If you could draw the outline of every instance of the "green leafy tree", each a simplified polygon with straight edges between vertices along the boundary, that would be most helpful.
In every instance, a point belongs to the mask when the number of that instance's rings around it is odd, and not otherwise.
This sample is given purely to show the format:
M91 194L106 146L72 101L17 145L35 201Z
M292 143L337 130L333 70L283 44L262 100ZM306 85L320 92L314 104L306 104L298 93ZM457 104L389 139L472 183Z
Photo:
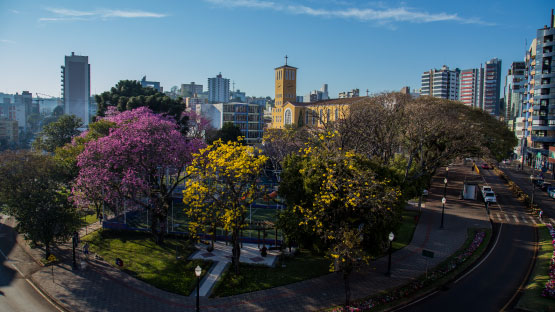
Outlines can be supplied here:
M62 147L66 144L70 143L73 137L80 134L79 128L83 127L83 123L81 119L74 115L63 115L56 121L51 123L44 127L33 143L33 148L37 150L43 150L49 152L54 152L57 147Z
M218 130L213 138L209 138L209 142L214 142L220 139L224 142L238 142L238 138L242 136L242 133L239 127L230 122L226 122L222 127L222 128Z
M105 116L109 108L112 107L120 112L128 110L132 110L139 107L147 107L155 113L160 114L167 114L174 117L182 129L181 133L187 133L187 126L188 120L187 116L183 116L185 106L181 97L173 99L163 93L159 92L153 88L142 88L140 81L130 80L121 80L109 91L104 92L99 95L95 95L95 99L98 105L97 116Z
M65 178L61 166L54 160L52 156L36 154L26 151L6 152L0 154L0 198L0 202L5 204L5 212L14 217L18 221L17 229L28 239L36 243L44 244L47 258L50 254L51 247L56 241L68 239L78 225L78 215L68 200L69 191L64 186Z
M299 226L307 225L327 246L326 252L333 261L331 270L343 273L347 306L350 300L350 287L349 278L353 270L363 261L368 261L371 254L384 248L387 235L396 225L401 205L401 194L399 188L392 183L390 179L382 178L379 172L372 170L373 164L362 155L336 148L334 141L335 132L319 133L316 141L304 148L302 167L298 172L303 181L303 186L311 198L311 203L293 207L304 217Z

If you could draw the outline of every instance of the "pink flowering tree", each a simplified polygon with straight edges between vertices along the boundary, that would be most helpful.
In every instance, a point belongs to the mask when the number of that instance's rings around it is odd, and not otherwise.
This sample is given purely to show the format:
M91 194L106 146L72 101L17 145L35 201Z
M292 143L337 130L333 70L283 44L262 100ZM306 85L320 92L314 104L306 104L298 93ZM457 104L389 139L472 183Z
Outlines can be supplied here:
M192 155L205 145L199 138L188 138L181 133L175 119L156 114L146 107L141 107L136 109L108 115L105 119L116 124L108 135L86 143L84 150L77 158L78 174L73 191L76 201L98 200L100 198L111 207L126 205L130 208L143 208L149 211L152 217L149 225L157 244L163 241L168 212L172 201L172 194L177 186L187 178L185 169L192 159Z

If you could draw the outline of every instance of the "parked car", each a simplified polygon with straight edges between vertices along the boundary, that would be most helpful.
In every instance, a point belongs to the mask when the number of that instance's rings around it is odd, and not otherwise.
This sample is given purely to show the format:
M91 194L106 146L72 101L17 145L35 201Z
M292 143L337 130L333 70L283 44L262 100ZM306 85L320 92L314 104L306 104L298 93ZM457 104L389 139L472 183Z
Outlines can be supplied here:
M552 184L548 182L547 182L543 182L540 187L543 191L548 191L546 190L552 186Z
M496 203L496 197L494 193L495 192L486 192L484 195L484 202Z
M481 193L482 191L482 196L485 197L485 194L488 192L493 192L492 188L490 186L484 185L486 186L482 186Z
M490 166L486 163L484 163L481 165L482 169L490 169Z
M536 178L538 179L535 179L533 183L537 186L540 187L541 187L541 186L544 182L544 180L540 178Z
M423 196L428 196L429 195L429 191L426 189L424 189L422 193Z
M548 193L549 197L554 198L555 198L555 187L550 187Z

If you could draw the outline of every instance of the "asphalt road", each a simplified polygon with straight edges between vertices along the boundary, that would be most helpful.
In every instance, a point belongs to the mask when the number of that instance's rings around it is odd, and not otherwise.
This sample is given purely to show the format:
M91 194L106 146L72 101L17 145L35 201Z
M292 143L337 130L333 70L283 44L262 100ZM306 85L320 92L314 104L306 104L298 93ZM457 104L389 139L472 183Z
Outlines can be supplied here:
M38 266L15 242L15 234L12 229L0 223L0 311L5 312L56 312L60 311L50 303L24 278L36 270Z
M532 184L530 180L530 176L531 172L529 167L527 171L523 171L515 170L514 167L502 167L501 169L507 174L509 178L515 182L524 192L531 196L532 192ZM534 187L534 203L540 208L544 211L544 217L551 218L555 219L555 199L549 197L547 192L543 191L537 187ZM555 185L555 181L551 179L551 174L545 173L546 181L550 182ZM540 171L534 171L536 174Z
M485 181L492 187L497 196L498 205L491 204L491 217L494 223L494 232L498 234L492 237L492 248L486 252L486 256L482 257L483 262L452 283L446 286L444 290L439 291L415 303L399 310L400 311L499 311L508 303L523 281L532 261L535 238L535 231L533 226L536 221L524 211L522 204L515 199L501 179L488 170L484 170Z

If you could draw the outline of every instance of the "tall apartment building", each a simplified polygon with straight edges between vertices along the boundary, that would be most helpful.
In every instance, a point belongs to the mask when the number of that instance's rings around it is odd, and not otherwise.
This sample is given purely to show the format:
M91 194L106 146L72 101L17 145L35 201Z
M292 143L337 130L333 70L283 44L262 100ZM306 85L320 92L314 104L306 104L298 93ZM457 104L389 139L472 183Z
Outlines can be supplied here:
M196 84L195 82L191 82L190 84L181 84L180 92L182 97L195 97L195 94L199 94L203 93L203 85Z
M88 125L90 121L90 65L88 62L88 56L79 56L72 52L71 56L65 56L65 65L61 67L62 85L62 91L64 107L64 114L71 114L81 118L84 124Z
M323 84L323 85L320 90L313 90L306 95L304 97L302 102L308 103L309 102L313 102L330 99L329 98L328 88L328 84Z
M524 98L525 88L525 77L524 73L525 69L525 62L513 62L508 70L508 72L505 81L504 93L505 105L505 119L511 130L515 131L515 121L517 117L522 117L522 105Z
M459 96L459 79L460 71L458 68L451 70L444 64L441 69L432 69L422 74L422 81L421 96L426 96L424 95L453 100L458 100Z
M208 101L211 103L228 103L230 98L230 90L229 86L230 84L230 80L222 77L220 72L216 77L212 78L208 78Z
M501 71L501 60L495 58L486 62L484 68L484 72L482 104L482 109L487 112L493 115L498 116L500 111L500 101Z
M360 91L358 88L356 88L349 91L344 91L339 93L338 96L339 99L352 98L359 97Z
M477 108L482 108L483 73L483 69L481 66L480 68L461 70L460 74L459 91L459 100L466 105Z

